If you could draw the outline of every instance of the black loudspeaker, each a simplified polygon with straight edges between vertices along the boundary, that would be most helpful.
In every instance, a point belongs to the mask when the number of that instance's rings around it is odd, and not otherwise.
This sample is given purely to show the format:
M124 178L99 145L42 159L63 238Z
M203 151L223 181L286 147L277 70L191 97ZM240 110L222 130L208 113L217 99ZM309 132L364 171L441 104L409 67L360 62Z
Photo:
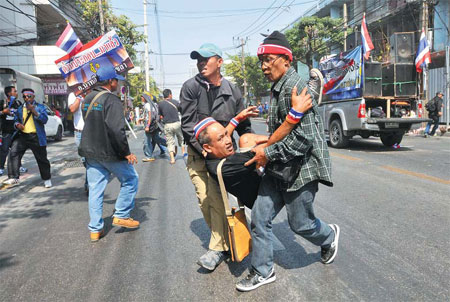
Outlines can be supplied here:
M358 46L362 45L361 34L360 32L353 32L353 33L348 35L346 39L347 50L350 50ZM355 33L356 35L356 41L355 38Z
M414 64L390 64L382 67L382 96L403 97L416 95L416 72Z
M414 63L415 56L414 41L414 33L412 32L410 33L394 33L390 38L390 55L392 63L407 63L411 64Z
M382 66L380 62L364 62L364 91L363 96L382 96Z

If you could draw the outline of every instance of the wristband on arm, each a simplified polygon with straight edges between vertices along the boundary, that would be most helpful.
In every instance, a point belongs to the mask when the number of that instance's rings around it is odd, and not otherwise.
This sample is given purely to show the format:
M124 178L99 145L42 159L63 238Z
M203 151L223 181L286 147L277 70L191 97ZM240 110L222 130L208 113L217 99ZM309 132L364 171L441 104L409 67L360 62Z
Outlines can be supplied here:
M231 124L235 127L237 127L239 125L239 121L235 118L232 118L230 121Z
M286 121L291 124L298 124L303 116L304 116L304 113L301 112L297 112L295 109L291 108L287 116L286 117Z

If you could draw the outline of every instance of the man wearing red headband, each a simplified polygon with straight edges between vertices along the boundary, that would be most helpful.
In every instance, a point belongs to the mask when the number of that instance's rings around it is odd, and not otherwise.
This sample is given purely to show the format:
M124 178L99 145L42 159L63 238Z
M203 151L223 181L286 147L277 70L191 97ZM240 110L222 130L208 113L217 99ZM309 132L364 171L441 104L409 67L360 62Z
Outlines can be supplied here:
M291 107L291 90L296 86L300 92L307 85L295 71L291 64L293 58L291 49L286 38L282 33L275 31L265 39L259 47L257 52L261 65L261 69L267 79L274 83L271 89L272 95L269 111L269 132L273 133L281 126L281 122L288 116L289 122L297 123L290 132L281 140L269 146L259 145L254 148L255 157L246 164L256 162L260 167L270 164L292 174L287 178L282 175L266 173L263 177L259 189L258 196L253 206L251 224L252 246L250 274L235 285L239 291L251 291L262 285L274 282L276 278L274 270L272 220L285 205L290 227L297 234L314 244L321 247L321 261L325 264L331 263L337 254L339 235L339 227L335 224L329 225L315 217L313 207L314 198L317 191L319 182L332 187L331 162L325 138L322 120L317 107L317 100L313 100L313 107L305 113L299 112Z

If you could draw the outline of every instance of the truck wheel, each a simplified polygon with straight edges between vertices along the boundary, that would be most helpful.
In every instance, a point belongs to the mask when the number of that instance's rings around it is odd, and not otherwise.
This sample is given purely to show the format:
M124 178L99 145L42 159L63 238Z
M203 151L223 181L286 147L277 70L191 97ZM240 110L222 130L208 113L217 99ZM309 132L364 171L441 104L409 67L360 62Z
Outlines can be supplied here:
M394 144L398 144L402 141L403 135L403 133L391 132L387 132L389 133L380 133L380 138L382 142L385 146L390 147L394 145Z
M58 129L56 134L54 138L56 142L57 141L61 141L62 139L62 127L60 126L58 126Z
M339 119L334 119L330 124L329 133L330 145L335 148L343 148L347 146L349 141L348 137L344 135L341 123Z

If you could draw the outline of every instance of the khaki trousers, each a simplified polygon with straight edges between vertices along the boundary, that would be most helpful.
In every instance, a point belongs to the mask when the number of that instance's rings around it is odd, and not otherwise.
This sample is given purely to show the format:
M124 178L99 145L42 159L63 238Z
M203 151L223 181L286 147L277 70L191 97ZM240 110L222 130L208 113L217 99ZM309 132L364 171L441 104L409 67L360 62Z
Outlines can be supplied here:
M195 187L196 193L203 216L211 231L211 236L208 249L216 251L228 251L228 237L227 224L224 206L218 183L208 174L205 163L205 159L194 151L188 146L188 154L187 167L191 180Z
M166 139L169 152L175 152L176 140L177 138L178 142L178 146L180 146L181 147L183 143L183 139L181 127L181 122L176 122L172 123L169 123L165 124L164 128L164 132Z

